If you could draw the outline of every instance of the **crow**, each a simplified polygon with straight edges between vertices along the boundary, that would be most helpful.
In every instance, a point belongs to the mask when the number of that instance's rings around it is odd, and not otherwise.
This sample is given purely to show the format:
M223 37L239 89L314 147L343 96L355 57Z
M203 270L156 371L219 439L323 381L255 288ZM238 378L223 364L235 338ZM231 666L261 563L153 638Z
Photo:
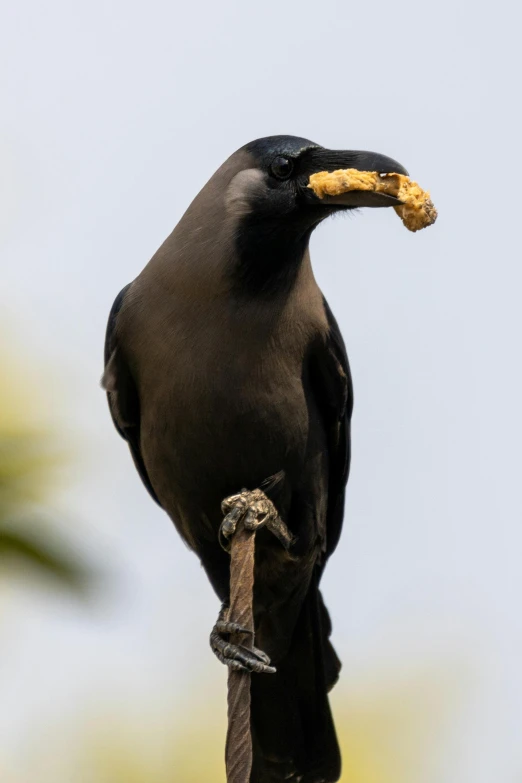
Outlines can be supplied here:
M340 778L341 759L327 694L339 677L340 662L330 641L331 623L319 587L325 564L340 540L350 459L350 425L353 403L352 383L346 351L339 327L313 275L308 244L313 231L328 215L361 206L386 207L399 202L383 194L356 192L320 199L307 186L311 173L347 168L408 174L399 163L378 153L330 150L301 137L271 136L244 145L219 168L189 206L179 223L137 278L118 294L108 319L103 382L115 428L127 442L140 477L154 500L168 513L186 544L196 553L223 607L210 639L215 654L227 665L253 672L251 714L254 756L251 783L290 780L305 783L332 783ZM230 644L227 610L230 565L226 547L240 518L257 532L254 605L255 649Z

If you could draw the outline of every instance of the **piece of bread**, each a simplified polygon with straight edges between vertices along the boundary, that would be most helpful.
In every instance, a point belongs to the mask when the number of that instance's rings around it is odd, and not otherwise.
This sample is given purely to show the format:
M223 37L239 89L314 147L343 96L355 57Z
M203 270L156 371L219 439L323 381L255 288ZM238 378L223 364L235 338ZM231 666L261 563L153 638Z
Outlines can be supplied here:
M378 192L393 196L400 200L403 204L393 207L409 231L417 231L434 223L437 217L437 212L430 198L430 194L422 190L419 185L408 177L397 173L383 174L376 172L368 172L355 169L348 169L329 172L325 171L310 175L309 186L321 200L325 196L337 196L349 191L367 191Z

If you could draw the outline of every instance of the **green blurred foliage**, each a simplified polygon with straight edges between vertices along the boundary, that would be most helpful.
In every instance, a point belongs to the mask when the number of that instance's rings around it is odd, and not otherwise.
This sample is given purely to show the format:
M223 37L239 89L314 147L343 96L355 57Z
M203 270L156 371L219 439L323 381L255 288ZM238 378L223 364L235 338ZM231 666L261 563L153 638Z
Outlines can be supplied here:
M71 588L85 587L87 573L78 560L52 532L43 520L56 485L56 473L65 456L51 427L45 425L45 385L27 377L13 358L4 354L1 358L3 371L0 377L0 570L9 561L19 568L29 568L35 573Z

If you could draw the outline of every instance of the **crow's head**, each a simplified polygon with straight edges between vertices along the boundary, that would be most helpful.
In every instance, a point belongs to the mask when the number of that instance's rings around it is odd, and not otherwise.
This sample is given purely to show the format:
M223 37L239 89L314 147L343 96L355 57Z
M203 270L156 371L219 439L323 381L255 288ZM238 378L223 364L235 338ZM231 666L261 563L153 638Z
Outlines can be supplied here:
M202 219L211 202L220 204L225 212L215 216L215 221L224 219L231 229L235 246L234 273L241 286L259 294L260 290L279 288L293 279L306 250L311 233L320 222L333 213L361 207L380 207L393 206L399 203L395 198L380 193L352 191L339 196L319 199L308 186L310 175L317 172L351 168L366 171L407 174L406 170L391 158L373 152L329 150L305 138L281 135L262 138L247 144L231 156L215 174L200 194L204 201L197 211L198 218Z
M376 153L360 151L339 151L326 149L306 139L289 136L272 136L249 143L236 153L239 157L246 152L250 159L250 166L237 173L229 185L228 205L254 217L258 220L285 219L306 230L312 228L332 212L361 207L384 207L399 204L395 198L379 193L352 191L339 196L319 199L308 186L309 176L317 172L351 168L363 171L407 174L406 170L395 160Z

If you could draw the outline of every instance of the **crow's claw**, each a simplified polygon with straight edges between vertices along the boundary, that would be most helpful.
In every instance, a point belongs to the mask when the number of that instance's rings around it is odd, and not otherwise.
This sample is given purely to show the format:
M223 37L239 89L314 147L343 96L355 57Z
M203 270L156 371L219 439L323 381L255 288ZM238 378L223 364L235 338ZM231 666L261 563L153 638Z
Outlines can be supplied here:
M243 671L251 673L275 673L276 669L270 665L270 659L264 652L255 648L250 649L241 645L237 645L223 639L219 632L214 629L211 634L210 639L211 648L218 659L219 660L233 670Z
M272 502L261 489L249 490L243 489L240 493L227 497L222 503L222 511L225 516L220 528L220 542L225 550L229 551L229 540L234 533L240 520L243 519L244 528L255 531L263 527L269 529L278 539L287 550L294 541L294 538L281 518Z
M252 673L275 673L276 669L270 665L270 658L261 650L255 647L249 648L240 644L235 644L222 637L232 634L241 634L252 635L252 631L227 620L228 607L224 604L210 636L210 645L213 652L220 661L234 670Z

